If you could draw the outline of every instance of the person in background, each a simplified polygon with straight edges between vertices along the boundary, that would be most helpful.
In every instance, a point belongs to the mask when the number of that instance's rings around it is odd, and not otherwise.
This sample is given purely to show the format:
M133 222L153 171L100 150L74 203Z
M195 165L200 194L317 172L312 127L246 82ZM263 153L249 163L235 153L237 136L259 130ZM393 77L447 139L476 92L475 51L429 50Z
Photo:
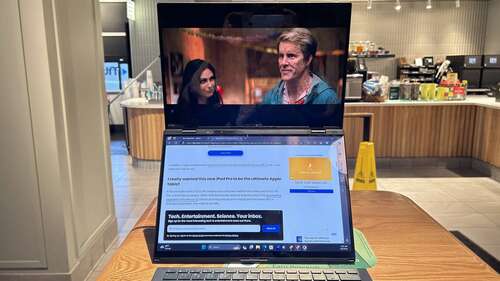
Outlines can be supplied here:
M284 32L279 36L277 45L278 53L278 63L281 79L276 86L269 91L265 96L263 100L263 104L337 104L341 102L334 89L319 77L309 70L317 49L317 42L309 30L302 28L294 28Z
M184 69L181 89L179 98L177 104L182 105L209 104L221 104L223 103L221 95L217 90L216 79L216 72L214 66L203 60L199 59L195 59L188 62Z

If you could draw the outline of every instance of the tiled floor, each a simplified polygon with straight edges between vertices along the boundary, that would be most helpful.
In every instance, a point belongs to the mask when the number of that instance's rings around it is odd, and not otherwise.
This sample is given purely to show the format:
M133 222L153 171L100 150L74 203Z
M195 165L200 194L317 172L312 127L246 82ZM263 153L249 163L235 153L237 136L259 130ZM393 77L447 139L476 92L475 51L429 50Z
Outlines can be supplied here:
M458 230L481 247L500 260L500 183L471 170L451 170L444 168L425 168L403 167L404 168L386 170L378 169L377 189L397 192L409 197L441 224L449 230ZM156 195L158 186L159 169L133 168L122 140L114 140L112 144L112 166L116 213L118 221L119 235L117 240L89 276L88 281L95 280L142 213Z

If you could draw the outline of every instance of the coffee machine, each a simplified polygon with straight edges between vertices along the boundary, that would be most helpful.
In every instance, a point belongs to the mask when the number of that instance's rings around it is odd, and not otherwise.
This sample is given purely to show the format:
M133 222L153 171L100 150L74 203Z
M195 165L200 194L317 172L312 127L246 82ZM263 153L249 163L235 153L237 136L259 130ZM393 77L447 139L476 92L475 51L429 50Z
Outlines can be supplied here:
M358 101L362 99L362 85L365 80L366 82L368 72L366 66L366 62L365 64L364 58L349 58L347 62L346 88L345 101Z
M468 80L468 88L476 89L481 87L482 69L483 68L481 55L462 55L458 56L447 56L446 59L450 61L450 66L454 72L458 73L459 80Z
M483 65L482 74L481 88L485 88L492 89L496 88L500 82L500 55L484 55L484 61Z

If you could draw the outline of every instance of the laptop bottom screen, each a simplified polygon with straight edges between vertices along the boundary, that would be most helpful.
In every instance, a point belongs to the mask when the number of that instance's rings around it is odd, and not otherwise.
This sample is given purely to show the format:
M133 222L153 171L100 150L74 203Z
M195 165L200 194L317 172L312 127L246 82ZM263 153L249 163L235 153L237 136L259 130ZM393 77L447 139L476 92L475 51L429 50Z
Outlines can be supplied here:
M154 262L194 261L199 262L221 262L253 260L275 262L311 262L346 263L354 261L354 248L344 140L343 136L269 136L241 135L225 136L203 135L164 135L164 142L158 202L157 227Z

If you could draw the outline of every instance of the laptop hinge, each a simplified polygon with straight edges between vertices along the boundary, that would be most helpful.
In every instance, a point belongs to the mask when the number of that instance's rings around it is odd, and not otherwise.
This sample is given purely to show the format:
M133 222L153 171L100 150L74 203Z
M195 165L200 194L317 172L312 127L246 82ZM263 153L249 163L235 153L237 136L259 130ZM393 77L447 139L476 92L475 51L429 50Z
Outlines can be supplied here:
M182 134L194 134L198 131L196 129L182 129Z
M326 132L326 130L324 129L311 129L311 134L325 134Z
M244 263L259 263L266 262L269 260L265 258L243 258L239 260L241 261L239 262Z

